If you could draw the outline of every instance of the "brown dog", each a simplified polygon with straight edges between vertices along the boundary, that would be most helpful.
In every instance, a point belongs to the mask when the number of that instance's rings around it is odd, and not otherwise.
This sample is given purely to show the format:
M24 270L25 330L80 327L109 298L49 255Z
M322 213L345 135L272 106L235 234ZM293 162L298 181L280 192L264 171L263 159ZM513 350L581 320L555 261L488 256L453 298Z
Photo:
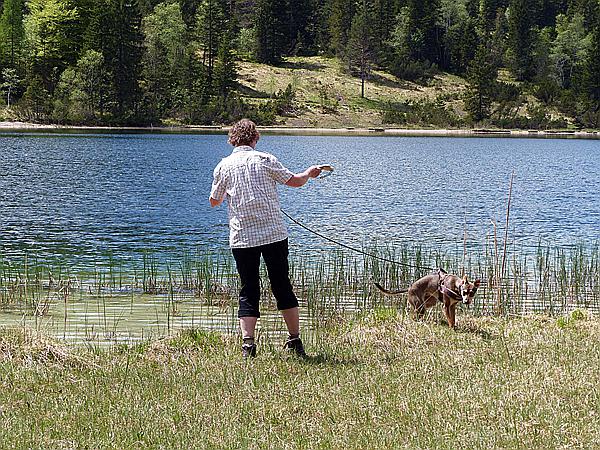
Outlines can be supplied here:
M395 295L406 293L408 294L408 302L414 309L418 318L422 318L427 308L433 307L438 301L443 303L443 309L449 325L453 329L455 326L456 305L460 302L469 304L474 297L476 292L480 285L480 280L478 279L473 282L469 282L466 275L462 278L455 275L449 274L439 268L437 272L423 277L414 282L408 289L404 289L397 291L390 291L375 283L376 287L386 294Z

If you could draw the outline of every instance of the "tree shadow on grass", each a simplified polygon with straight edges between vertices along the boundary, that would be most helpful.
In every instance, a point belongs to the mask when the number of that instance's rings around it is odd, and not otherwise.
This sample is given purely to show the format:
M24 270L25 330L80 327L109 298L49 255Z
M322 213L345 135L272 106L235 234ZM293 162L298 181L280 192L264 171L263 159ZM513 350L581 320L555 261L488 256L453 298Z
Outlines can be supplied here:
M243 97L256 98L269 98L271 97L268 93L261 91L256 90L248 86L238 83L237 89L236 89L239 94Z
M420 87L414 83L411 83L405 80L394 78L396 79L391 79L387 78L373 72L369 77L369 81L377 85L384 86L396 89L408 90L415 91L421 91Z
M325 65L317 63L305 62L292 62L288 61L281 64L280 63L280 67L291 69L302 69L312 71L320 71L326 67Z

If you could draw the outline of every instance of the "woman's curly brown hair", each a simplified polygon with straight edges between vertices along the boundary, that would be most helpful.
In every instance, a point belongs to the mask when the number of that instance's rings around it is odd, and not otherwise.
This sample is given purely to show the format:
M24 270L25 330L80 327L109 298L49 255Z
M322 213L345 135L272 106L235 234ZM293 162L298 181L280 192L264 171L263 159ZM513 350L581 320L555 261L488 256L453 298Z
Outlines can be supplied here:
M235 147L245 145L249 145L256 141L260 138L260 134L256 128L255 123L248 119L242 119L234 124L231 128L228 135L228 143Z

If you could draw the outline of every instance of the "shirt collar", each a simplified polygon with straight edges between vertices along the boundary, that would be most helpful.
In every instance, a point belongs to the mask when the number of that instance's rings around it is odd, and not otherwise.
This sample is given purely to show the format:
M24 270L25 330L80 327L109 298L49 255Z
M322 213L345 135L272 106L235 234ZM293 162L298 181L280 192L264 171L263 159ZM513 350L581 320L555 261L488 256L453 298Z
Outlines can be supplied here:
M255 150L250 146L246 145L240 145L242 146L238 146L233 149L233 153L239 152L242 151L251 151Z

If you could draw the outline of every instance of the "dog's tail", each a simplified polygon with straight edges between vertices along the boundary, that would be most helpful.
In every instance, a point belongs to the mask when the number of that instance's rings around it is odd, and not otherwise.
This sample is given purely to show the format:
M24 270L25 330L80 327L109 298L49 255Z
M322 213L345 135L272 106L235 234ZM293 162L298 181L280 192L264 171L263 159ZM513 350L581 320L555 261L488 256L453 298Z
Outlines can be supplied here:
M386 289L382 287L379 283L375 282L374 284L378 289L386 294L393 295L397 295L402 294L408 292L408 289L403 289L396 291L391 291Z

